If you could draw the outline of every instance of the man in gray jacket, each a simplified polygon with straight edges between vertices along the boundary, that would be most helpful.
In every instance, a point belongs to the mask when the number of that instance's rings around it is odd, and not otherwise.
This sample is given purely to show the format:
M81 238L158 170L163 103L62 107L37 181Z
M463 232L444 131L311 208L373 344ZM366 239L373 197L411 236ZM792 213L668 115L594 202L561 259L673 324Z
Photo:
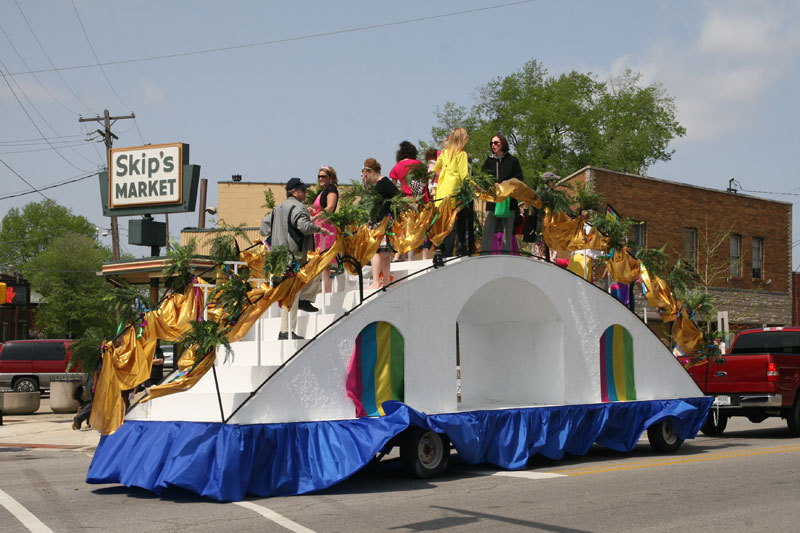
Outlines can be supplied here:
M307 256L307 252L315 249L313 233L331 234L328 230L314 224L304 203L306 195L306 190L309 186L297 177L291 179L286 183L287 199L279 205L261 221L261 235L271 239L271 246L287 245L289 249L301 256L304 263ZM287 311L285 306L281 306L281 324L278 340L285 340L289 338L289 322L291 322L292 339L302 339L303 337L295 333L297 309L309 312L318 312L317 308L312 304L311 299L315 297L319 287L318 278L313 280L299 292L297 305L292 305L291 312Z

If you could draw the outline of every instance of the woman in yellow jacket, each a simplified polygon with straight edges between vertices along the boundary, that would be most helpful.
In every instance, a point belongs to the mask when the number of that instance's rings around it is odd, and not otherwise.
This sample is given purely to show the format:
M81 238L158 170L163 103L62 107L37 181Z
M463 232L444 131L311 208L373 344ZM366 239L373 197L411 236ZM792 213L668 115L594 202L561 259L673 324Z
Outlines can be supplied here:
M465 128L455 128L446 140L446 144L436 162L433 171L440 172L435 195L436 203L447 197L452 197L457 195L463 180L469 178L469 170L468 157L464 149L469 138ZM461 256L473 254L474 248L474 234L472 201L468 205L462 206L457 216L454 229L445 239L439 249L442 257L452 257L457 240L457 255ZM455 201L454 197L451 201Z

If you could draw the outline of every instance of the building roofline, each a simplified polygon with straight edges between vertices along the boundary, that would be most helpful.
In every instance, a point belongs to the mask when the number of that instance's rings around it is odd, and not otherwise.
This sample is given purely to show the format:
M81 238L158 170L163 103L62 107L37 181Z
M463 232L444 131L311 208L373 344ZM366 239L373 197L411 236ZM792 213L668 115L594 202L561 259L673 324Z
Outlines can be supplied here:
M614 174L669 184L693 188L723 195L758 200L773 203L792 206L792 203L739 193L728 193L727 191L706 187L680 182L651 177L608 169L591 165L587 165L559 181L559 183L565 183L580 174L590 170L597 170Z

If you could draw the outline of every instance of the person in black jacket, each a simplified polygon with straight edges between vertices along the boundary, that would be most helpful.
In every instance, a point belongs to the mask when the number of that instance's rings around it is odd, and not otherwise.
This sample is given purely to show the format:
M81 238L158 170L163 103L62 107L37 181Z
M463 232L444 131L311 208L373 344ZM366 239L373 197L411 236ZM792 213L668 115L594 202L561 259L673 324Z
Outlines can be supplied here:
M485 253L491 251L496 233L502 233L502 252L516 251L517 249L514 233L514 222L518 207L518 201L510 199L510 212L508 217L500 218L495 216L496 203L486 202L486 217L481 242L481 251ZM492 154L487 158L482 167L482 171L495 177L496 183L500 183L513 178L523 180L523 173L519 161L509 153L509 147L507 139L499 133L492 137L490 144Z
M362 183L367 187L372 187L385 199L374 220L370 220L371 226L376 226L382 222L384 218L391 215L391 199L402 193L387 176L381 176L381 165L373 158L367 158L364 163L362 170ZM378 289L390 283L390 249L385 235L379 247L371 261L372 271L372 282L366 289Z

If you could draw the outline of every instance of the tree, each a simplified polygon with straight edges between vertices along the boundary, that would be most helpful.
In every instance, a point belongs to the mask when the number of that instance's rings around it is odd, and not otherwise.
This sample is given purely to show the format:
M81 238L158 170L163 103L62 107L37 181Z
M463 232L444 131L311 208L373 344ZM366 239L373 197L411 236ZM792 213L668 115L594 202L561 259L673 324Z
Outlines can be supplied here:
M71 234L83 235L91 238L95 237L95 226L83 216L75 215L68 209L50 200L44 200L40 202L26 204L22 209L12 208L3 218L0 228L0 264L8 271L21 271L26 264L46 249L53 240Z
M438 147L454 127L464 126L470 134L467 152L479 157L488 152L488 142L496 132L506 135L514 153L520 161L529 184L537 185L533 177L549 171L565 176L587 165L595 165L621 171L641 174L656 161L668 161L674 152L667 147L674 138L685 135L685 129L676 121L674 101L659 84L640 87L641 75L628 69L607 83L596 81L592 75L574 71L555 77L550 75L540 62L532 59L518 71L506 77L498 77L477 89L476 103L471 110L450 101L436 112L438 124L431 129L434 142Z
M103 261L111 258L110 251L102 246L91 236L72 234L67 237L53 240L45 250L29 261L22 269L23 275L29 280L32 290L41 294L43 300L38 306L35 328L43 332L48 338L79 337L91 326L104 332L113 331L115 316L108 311L107 297L112 288L98 273L101 269Z

